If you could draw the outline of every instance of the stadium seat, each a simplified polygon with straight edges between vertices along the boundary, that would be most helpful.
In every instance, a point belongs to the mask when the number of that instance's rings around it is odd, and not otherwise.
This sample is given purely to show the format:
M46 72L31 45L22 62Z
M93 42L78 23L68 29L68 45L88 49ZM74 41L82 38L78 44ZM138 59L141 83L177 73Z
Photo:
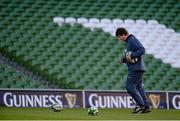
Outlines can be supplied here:
M88 19L84 18L78 18L77 21L78 24L86 24L88 21Z
M72 17L67 17L69 18L65 18L65 22L70 24L73 25L76 23L76 19Z
M61 24L64 23L64 21L65 21L63 17L54 17L53 20L54 23L58 23L59 26L63 25Z

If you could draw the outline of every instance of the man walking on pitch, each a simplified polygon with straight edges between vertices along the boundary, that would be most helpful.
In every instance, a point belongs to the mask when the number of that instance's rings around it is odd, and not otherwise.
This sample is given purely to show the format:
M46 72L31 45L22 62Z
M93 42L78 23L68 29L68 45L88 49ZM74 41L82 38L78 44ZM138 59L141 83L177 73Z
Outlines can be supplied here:
M118 39L119 40L124 41L126 44L125 55L120 61L121 64L126 63L128 68L128 74L125 87L126 87L127 91L132 97L134 99L136 103L136 107L134 108L133 113L137 113L139 112L143 113L147 113L151 112L148 101L147 100L145 91L143 85L143 75L145 71L145 67L143 57L144 52L145 54L145 50L143 46L137 38L133 35L128 33L128 31L124 28L118 28L116 31L116 36Z

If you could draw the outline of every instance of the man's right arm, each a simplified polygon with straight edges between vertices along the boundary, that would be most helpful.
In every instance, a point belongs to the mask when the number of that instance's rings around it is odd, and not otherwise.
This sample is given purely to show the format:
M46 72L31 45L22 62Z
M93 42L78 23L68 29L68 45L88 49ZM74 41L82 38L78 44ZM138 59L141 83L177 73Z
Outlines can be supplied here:
M126 63L126 58L124 57L120 59L120 62L121 64Z

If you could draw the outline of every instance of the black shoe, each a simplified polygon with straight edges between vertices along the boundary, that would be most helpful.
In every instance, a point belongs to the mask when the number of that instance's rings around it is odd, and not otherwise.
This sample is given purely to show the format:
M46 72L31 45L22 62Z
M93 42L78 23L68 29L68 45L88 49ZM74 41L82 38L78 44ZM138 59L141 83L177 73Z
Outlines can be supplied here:
M144 110L144 107L136 106L133 111L132 113L135 114L135 113L139 113L139 112Z
M141 113L150 113L151 111L152 110L148 107L145 107L142 111Z

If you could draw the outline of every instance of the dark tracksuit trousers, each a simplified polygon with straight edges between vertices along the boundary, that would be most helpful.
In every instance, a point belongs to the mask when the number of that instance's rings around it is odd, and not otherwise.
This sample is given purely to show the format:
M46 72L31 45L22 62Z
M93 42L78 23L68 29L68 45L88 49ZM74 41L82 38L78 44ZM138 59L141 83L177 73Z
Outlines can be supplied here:
M143 80L143 76L144 72L142 71L136 71L134 72L130 72L127 77L126 83L126 87L127 91L133 98L137 104L137 105L142 106L150 107L149 106L149 104L147 100L145 91L143 85L144 87Z

